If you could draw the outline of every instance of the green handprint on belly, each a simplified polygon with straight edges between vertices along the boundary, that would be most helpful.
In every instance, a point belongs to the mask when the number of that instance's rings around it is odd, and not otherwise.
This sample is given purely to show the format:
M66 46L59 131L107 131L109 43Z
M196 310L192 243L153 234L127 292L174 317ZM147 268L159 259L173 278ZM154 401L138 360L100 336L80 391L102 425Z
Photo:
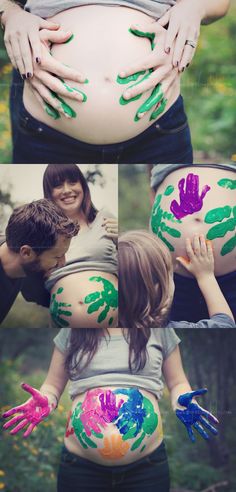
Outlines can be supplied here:
M172 194L174 190L174 186L168 186L162 195L160 194L156 196L154 204L152 210L151 215L151 219L150 224L152 232L155 234L164 242L171 252L175 251L174 247L169 241L162 233L166 232L170 236L177 238L181 238L181 232L175 228L171 227L166 224L165 219L177 224L178 223L182 223L182 221L175 218L173 214L163 210L161 206L162 196L168 196Z
M236 180L229 179L227 178L223 178L225 179L221 179L217 184L220 186L224 188L233 190L236 189Z
M167 102L162 91L162 85L160 82L152 91L151 95L148 98L138 109L135 115L134 119L135 123L141 119L141 114L150 111L154 107L156 108L151 114L149 121L156 119L158 115L162 113L165 109ZM123 78L118 75L117 80L118 84L127 84L132 81L136 81L141 75L145 75L139 80L128 88L131 89L135 86L143 82L150 76L153 71L153 68L147 70L141 71ZM146 33L141 31L137 29L128 29L133 35L141 37L145 37L149 39L151 43L151 49L153 50L155 46L154 40L156 35L153 33ZM119 101L121 105L125 105L141 98L143 94L141 93L127 100L122 96L121 96Z
M59 295L65 290L61 287L58 289L56 293L52 294L51 298L50 307L50 313L53 320L58 327L67 327L69 326L69 322L60 316L64 316L68 317L72 316L72 312L68 310L63 309L71 307L71 304L66 303L62 302L58 302L57 297Z
M115 310L118 306L118 291L114 287L110 281L99 276L95 276L88 279L91 281L102 282L104 290L100 291L94 292L86 296L84 300L84 304L90 304L87 310L87 313L90 314L99 310L103 306L105 306L103 310L100 313L97 319L97 322L100 323L105 320L110 310L111 309ZM113 321L113 317L110 317L108 323L110 327Z
M207 239L211 240L224 237L228 232L232 232L236 231L236 207L225 206L213 209L208 212L205 217L205 222L208 224L217 224L210 228L207 234ZM236 232L224 245L221 250L221 255L224 256L232 252L236 246Z

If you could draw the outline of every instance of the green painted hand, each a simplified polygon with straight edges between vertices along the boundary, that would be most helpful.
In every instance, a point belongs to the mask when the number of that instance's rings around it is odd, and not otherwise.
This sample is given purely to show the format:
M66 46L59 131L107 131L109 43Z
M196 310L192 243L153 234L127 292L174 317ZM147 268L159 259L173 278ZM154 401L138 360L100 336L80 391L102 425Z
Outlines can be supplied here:
M97 319L98 323L100 323L105 320L110 310L111 309L115 310L118 306L118 291L114 287L111 282L101 277L94 276L89 279L91 281L102 282L104 290L100 291L94 292L86 296L84 300L84 304L90 304L87 310L88 314L98 311L103 305L105 307L100 313ZM110 327L113 321L113 317L110 317L108 323Z
M57 292L53 294L52 294L51 298L50 307L50 313L53 320L58 327L67 327L69 326L69 322L60 316L64 316L68 317L72 316L72 312L68 310L63 309L71 307L71 304L60 302L58 302L57 297L59 295L63 292L63 288L58 288Z
M150 224L152 232L158 236L166 245L171 252L175 252L175 248L163 234L166 233L170 236L177 238L181 238L181 232L174 228L167 225L165 221L166 219L173 223L182 223L182 221L175 218L173 214L169 212L164 211L161 206L161 203L163 195L160 194L156 196L154 204L151 213L151 217ZM164 190L164 196L168 196L172 194L174 190L174 186L168 186L165 191Z
M147 112L154 108L156 109L151 113L151 115L149 119L150 121L156 119L158 115L162 113L166 107L167 101L164 97L162 90L162 85L160 82L152 91L151 95L144 102L138 109L135 115L134 120L136 122L140 120L142 116L142 114ZM153 71L152 67L151 69L146 70L137 72L133 74L123 78L118 75L117 80L118 84L127 84L133 81L138 81L128 87L128 89L132 89L135 86L143 82L150 76ZM151 43L151 49L153 50L155 46L154 39L156 34L152 33L146 33L136 29L128 29L133 35L141 37L145 37L149 39ZM133 101L137 100L141 98L143 94L141 93L129 99L125 99L122 94L120 98L120 104L125 105Z
M236 207L231 207L226 205L225 207L221 207L210 210L206 215L204 220L208 224L217 224L210 228L207 234L207 239L211 240L224 237L228 232L232 231L232 232L236 231ZM221 255L224 256L232 252L236 246L236 232L223 246L221 250Z

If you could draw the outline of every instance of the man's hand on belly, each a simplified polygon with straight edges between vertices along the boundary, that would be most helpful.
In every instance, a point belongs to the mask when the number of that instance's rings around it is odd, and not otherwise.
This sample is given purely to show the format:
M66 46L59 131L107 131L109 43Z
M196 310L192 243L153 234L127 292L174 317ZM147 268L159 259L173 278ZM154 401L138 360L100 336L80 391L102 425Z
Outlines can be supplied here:
M40 65L34 66L34 76L26 82L36 98L47 113L50 116L54 119L58 119L62 115L68 118L76 118L76 112L64 101L63 96L72 100L78 103L85 102L87 98L83 91L73 87L64 81L65 79L80 83L88 83L87 79L76 70L71 68L56 60L51 54L49 50L49 41L52 43L66 43L70 34L62 30L53 32L43 29L40 34L42 45L42 57Z
M171 60L172 53L168 55L164 52L164 42L165 30L155 22L152 22L141 26L131 26L130 32L134 35L148 38L151 42L151 53L143 60L139 60L127 69L121 71L118 76L117 83L127 83L143 75L141 79L130 86L124 93L120 101L121 104L126 104L140 98L143 93L152 89L152 93L144 103L140 107L136 113L135 118L136 122L145 115L149 110L154 109L149 120L154 119L163 112L166 106L170 89L175 80L178 75L178 71L174 69Z

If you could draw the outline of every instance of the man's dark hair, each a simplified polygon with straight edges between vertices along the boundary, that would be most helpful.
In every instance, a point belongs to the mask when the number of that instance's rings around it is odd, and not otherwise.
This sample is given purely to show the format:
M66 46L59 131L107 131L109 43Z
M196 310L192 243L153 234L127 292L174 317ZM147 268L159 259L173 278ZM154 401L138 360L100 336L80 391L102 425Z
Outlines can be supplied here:
M59 235L63 235L70 238L78 234L79 226L70 219L66 217L64 213L52 202L46 199L41 199L19 207L15 209L10 217L6 230L6 242L9 249L17 253L18 253L23 245L27 245L31 247L38 256L44 251L50 249L55 246Z

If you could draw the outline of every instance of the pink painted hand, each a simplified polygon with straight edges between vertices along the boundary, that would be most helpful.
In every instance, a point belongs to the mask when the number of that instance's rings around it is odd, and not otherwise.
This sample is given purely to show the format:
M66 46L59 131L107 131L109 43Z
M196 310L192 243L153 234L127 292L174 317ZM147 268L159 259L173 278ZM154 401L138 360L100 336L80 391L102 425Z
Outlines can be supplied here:
M180 180L178 185L179 189L179 196L180 204L175 199L171 203L170 210L178 220L179 220L188 215L190 215L201 210L203 206L203 200L208 191L212 188L206 184L203 188L200 195L199 188L199 176L192 173L189 173L187 177Z
M17 433L22 429L29 425L26 431L24 432L23 437L26 438L28 437L36 426L48 416L55 407L53 404L49 404L47 396L45 396L36 389L25 383L22 383L21 385L22 389L33 396L23 404L18 406L14 407L3 414L3 418L7 418L13 415L18 414L6 423L4 424L3 428L6 429L13 426L13 425L17 424L10 432L11 436Z

